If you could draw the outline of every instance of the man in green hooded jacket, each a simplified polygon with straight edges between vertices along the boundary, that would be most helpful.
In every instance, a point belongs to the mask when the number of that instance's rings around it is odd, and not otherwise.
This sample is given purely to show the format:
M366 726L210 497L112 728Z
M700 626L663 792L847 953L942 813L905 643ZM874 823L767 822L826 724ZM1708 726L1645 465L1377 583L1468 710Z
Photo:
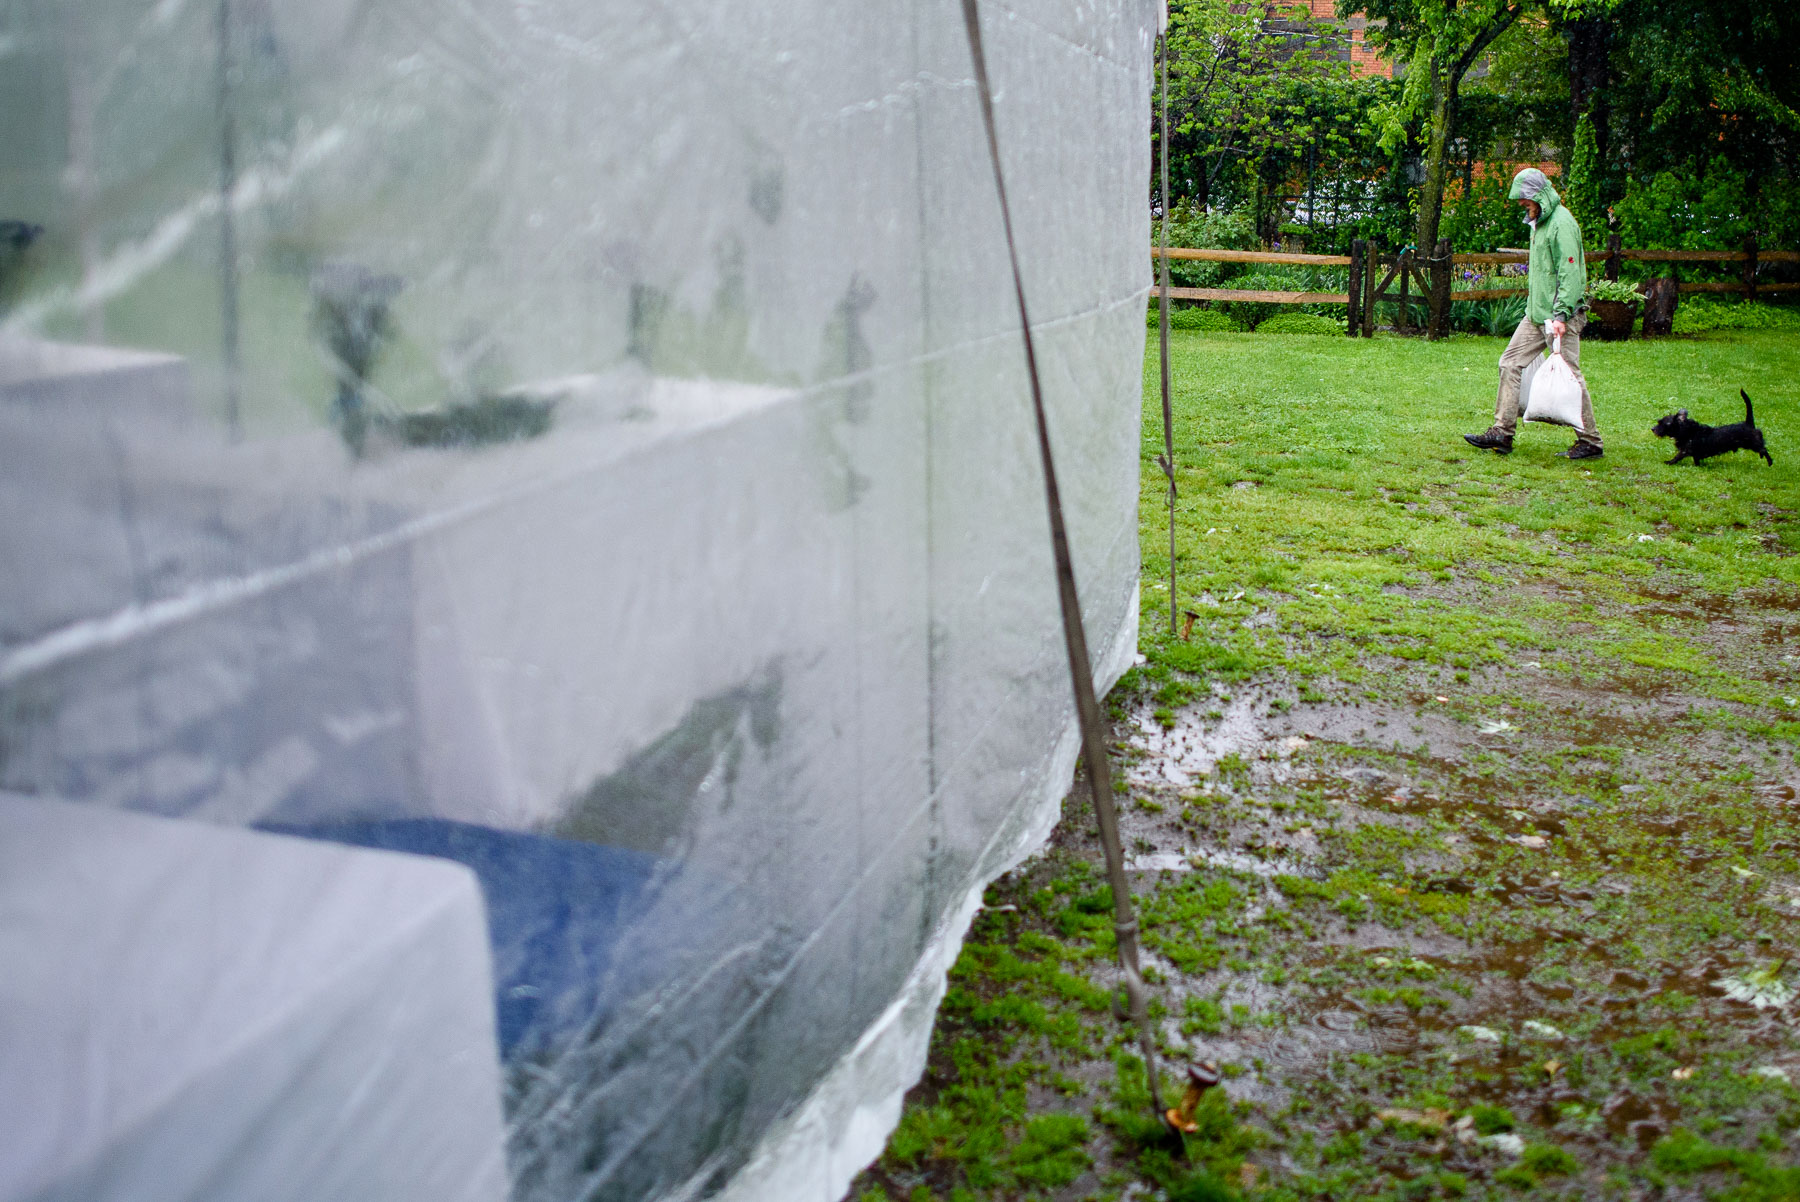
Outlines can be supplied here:
M1593 416L1590 395L1579 365L1580 334L1586 320L1586 267L1580 227L1542 171L1526 167L1514 177L1508 197L1520 204L1531 227L1527 311L1499 361L1500 382L1493 426L1481 434L1463 436L1472 446L1510 454L1519 417L1522 372L1556 338L1561 338L1561 352L1582 388L1581 427L1572 448L1559 454L1577 460L1601 457L1604 447Z

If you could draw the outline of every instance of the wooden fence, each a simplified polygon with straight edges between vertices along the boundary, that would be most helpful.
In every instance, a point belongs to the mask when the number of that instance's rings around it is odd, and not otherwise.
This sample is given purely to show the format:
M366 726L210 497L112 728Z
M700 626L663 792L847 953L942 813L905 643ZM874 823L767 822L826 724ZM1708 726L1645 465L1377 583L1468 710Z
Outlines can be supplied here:
M1423 331L1435 339L1448 333L1450 302L1497 299L1528 294L1526 286L1454 290L1453 283L1457 267L1529 263L1524 251L1453 254L1447 240L1440 240L1435 256L1420 256L1411 246L1389 255L1359 239L1348 256L1252 251L1169 248L1168 260L1349 267L1348 291L1339 293L1180 287L1170 286L1168 296L1176 300L1239 301L1281 304L1330 303L1348 306L1347 335L1373 335L1377 304L1397 304L1396 331L1411 333L1412 285L1418 284L1417 299L1428 306L1429 317ZM1800 291L1800 283L1758 283L1755 276L1761 263L1800 263L1800 251L1760 251L1753 237L1738 251L1674 251L1622 249L1615 234L1605 251L1587 252L1588 263L1603 262L1606 279L1617 279L1622 262L1742 264L1738 281L1677 282L1681 293L1739 292L1754 300L1758 295ZM1152 247L1153 258L1162 252Z

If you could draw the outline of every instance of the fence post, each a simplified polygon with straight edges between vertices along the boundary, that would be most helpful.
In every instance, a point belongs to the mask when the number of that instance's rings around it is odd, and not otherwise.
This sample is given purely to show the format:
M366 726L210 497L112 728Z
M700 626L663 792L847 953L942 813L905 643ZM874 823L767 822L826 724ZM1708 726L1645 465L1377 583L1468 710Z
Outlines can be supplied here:
M1436 245L1431 275L1432 297L1428 334L1429 340L1442 340L1449 333L1451 293L1453 278L1450 241L1446 238L1441 238Z
M1381 262L1378 243L1371 240L1365 246L1365 269L1363 277L1363 301L1361 309L1362 334L1365 338L1373 336L1375 320L1374 309L1374 299Z
M1398 267L1397 274L1400 287L1399 310L1396 321L1396 332L1403 335L1411 333L1409 309L1410 305L1410 288L1414 253L1411 247L1402 249L1398 258Z
M1756 297L1756 275L1758 263L1758 242L1755 234L1751 233L1746 237L1745 244L1746 257L1743 270L1744 291L1748 300L1754 301Z
M1363 287L1363 274L1366 269L1366 242L1361 239L1354 239L1350 248L1351 261L1347 289L1348 306L1347 317L1347 337L1355 337L1360 333L1361 319L1361 303Z
M1440 271L1444 282L1448 280L1447 264L1441 265L1436 261L1439 257L1436 252L1441 249L1443 240L1427 256L1429 270L1420 274L1421 286L1427 290L1425 297L1427 311L1426 332L1428 339L1440 336L1435 331L1440 316L1439 299ZM1448 320L1447 298L1441 313L1443 320ZM1448 292L1447 286L1443 291Z
M1619 276L1621 261L1621 236L1617 232L1609 235L1607 247L1607 257L1604 267L1604 278L1609 281L1617 281Z

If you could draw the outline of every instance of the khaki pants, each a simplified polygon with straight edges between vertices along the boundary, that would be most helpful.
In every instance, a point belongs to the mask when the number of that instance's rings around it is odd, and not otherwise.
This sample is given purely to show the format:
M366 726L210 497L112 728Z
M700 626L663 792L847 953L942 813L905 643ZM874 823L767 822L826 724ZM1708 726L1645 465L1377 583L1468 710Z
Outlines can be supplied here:
M1515 434L1519 419L1522 372L1548 346L1543 327L1526 318L1519 325L1499 361L1499 384L1494 427L1509 436ZM1586 321L1585 314L1570 319L1562 339L1562 355L1573 370L1582 390L1581 429L1578 433L1578 440L1602 447L1602 438L1595 423L1588 389L1579 364L1580 333Z

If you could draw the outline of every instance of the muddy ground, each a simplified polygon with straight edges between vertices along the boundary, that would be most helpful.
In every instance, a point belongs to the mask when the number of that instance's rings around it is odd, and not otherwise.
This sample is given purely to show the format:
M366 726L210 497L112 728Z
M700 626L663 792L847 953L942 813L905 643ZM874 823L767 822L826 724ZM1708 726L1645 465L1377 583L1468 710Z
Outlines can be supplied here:
M863 1200L1081 1199L1800 1198L1800 999L1800 470L1788 448L1800 423L1800 338L1754 333L1584 346L1584 367L1608 436L1604 458L1569 462L1564 431L1524 427L1511 455L1473 454L1463 438L1491 413L1498 342L1177 334L1171 340L1175 497L1163 472L1159 362L1147 352L1140 495L1142 662L1112 692L1116 780L1152 991L1163 1088L1177 1093L1188 1063L1216 1061L1224 1082L1204 1095L1192 1134L1174 1141L1154 1117L1133 1035L1117 1017L1111 904L1083 788L1073 791L1050 848L992 887L948 984L925 1074L882 1158L852 1189ZM1754 394L1776 463L1739 456L1674 469L1650 425L1674 407L1725 413L1742 387Z
M1113 941L1099 853L1079 783L1051 848L995 885L952 980L930 1068L887 1155L852 1191L867 1198L1445 1197L1800 1198L1800 1050L1789 961L1800 944L1800 773L1792 741L1745 731L1759 710L1684 691L1681 671L1588 669L1574 649L1467 671L1392 660L1358 681L1210 680L1176 709L1160 703L1153 680L1129 675L1112 697L1121 826L1142 918L1166 1088L1176 1093L1185 1064L1210 1060L1226 1077L1202 1107L1201 1131L1179 1143L1155 1129L1129 1032L1114 1014ZM1680 626L1749 678L1793 682L1800 599L1777 590L1730 599L1645 584L1633 607L1637 618Z

